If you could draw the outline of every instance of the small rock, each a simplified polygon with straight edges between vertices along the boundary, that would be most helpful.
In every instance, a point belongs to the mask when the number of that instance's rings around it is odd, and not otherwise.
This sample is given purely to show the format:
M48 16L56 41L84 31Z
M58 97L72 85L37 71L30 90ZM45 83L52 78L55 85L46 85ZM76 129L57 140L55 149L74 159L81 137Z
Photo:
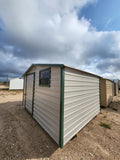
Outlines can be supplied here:
M49 148L48 144L46 147Z
M93 153L89 152L89 153L93 158Z

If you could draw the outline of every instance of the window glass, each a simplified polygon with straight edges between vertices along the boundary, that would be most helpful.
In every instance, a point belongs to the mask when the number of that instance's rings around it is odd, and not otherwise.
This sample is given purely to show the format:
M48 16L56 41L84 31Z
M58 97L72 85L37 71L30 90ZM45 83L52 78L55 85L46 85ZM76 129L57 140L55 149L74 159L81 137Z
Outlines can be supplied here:
M50 76L51 72L50 68L48 69L46 69L39 72L39 85L48 86L50 86Z

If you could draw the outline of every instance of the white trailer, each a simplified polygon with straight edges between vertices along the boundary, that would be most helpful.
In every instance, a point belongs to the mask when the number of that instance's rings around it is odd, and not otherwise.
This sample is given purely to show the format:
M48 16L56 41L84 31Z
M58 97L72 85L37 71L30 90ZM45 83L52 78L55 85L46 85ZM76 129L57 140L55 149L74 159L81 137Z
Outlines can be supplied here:
M15 79L10 79L9 86L9 90L23 90L23 78L13 78Z

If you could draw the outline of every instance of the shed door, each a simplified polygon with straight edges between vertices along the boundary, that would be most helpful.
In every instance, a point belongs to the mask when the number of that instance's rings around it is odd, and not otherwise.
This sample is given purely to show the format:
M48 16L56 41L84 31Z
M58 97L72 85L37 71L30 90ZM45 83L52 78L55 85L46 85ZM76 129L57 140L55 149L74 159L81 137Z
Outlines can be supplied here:
M25 109L25 103L26 91L26 76L24 77L23 90L23 105Z
M26 77L26 86L25 101L25 107L29 113L33 115L34 100L34 90L35 86L34 88L35 84L35 73L30 73L32 74L28 74Z

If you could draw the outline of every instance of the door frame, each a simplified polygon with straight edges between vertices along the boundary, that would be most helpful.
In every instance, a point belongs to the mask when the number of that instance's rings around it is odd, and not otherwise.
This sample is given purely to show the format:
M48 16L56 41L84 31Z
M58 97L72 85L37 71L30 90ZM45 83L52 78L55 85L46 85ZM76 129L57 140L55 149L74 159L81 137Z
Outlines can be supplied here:
M25 75L26 79L25 92L24 97L25 95L25 105L24 105L26 110L33 116L34 108L34 103L35 89L35 72L33 72ZM32 113L30 113L26 107L26 102L27 88L27 76L30 76L28 75L33 75L33 87L32 100Z

